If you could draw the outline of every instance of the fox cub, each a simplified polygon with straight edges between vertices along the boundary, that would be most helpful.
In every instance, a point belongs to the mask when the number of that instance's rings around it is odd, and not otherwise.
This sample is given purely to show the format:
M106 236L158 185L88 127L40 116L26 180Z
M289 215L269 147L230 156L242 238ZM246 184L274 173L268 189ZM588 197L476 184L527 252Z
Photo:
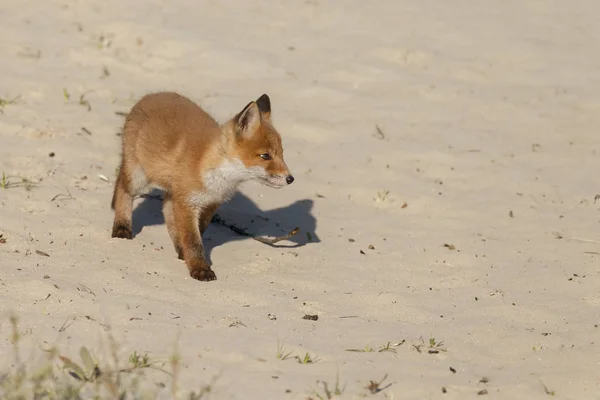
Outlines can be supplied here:
M147 95L134 105L127 117L123 128L121 161L119 174L115 184L111 207L115 211L112 238L132 239L132 211L134 197L154 187L164 191L163 212L167 228L179 258L184 260L192 278L203 281L215 280L216 276L205 258L202 236L218 207L234 195L239 185L244 181L253 180L274 188L281 188L295 181L284 161L281 137L272 124L270 98L265 94L251 102L239 113L221 125L190 99L173 92L161 92Z

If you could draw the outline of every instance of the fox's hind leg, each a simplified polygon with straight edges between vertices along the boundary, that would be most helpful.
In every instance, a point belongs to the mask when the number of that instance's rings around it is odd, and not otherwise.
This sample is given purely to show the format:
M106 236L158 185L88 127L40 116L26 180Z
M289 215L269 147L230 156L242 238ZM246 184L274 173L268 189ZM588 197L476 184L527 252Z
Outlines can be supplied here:
M131 187L130 179L126 173L125 163L123 161L115 185L111 207L115 212L114 221L112 231L112 238L133 239L132 226L132 219L133 197L131 191Z
M211 222L214 215L220 204L215 203L209 205L205 207L200 211L199 224L199 229L202 236Z
M133 239L132 226L132 213L134 197L140 193L147 183L145 175L141 167L136 163L123 158L117 180L115 184L114 192L111 206L115 213L112 234L113 238Z

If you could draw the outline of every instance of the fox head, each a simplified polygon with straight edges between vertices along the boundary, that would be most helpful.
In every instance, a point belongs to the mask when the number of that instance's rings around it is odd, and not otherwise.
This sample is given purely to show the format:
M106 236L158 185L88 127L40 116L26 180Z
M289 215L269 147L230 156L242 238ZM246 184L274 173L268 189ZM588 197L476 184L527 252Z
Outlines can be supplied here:
M271 121L271 106L269 96L264 94L250 103L230 121L234 137L234 156L242 162L247 170L251 171L252 179L256 179L261 183L277 189L290 184L295 180L284 160L281 136L274 127Z

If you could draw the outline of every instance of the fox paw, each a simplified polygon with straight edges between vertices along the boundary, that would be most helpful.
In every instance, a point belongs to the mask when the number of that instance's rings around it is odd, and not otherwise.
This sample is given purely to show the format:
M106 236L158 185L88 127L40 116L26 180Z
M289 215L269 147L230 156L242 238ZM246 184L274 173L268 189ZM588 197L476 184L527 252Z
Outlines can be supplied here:
M205 269L195 269L190 271L190 276L195 279L201 281L212 281L217 279L215 273L209 268Z
M113 227L112 234L112 238L132 239L133 237L132 231L130 227L124 224L115 224Z

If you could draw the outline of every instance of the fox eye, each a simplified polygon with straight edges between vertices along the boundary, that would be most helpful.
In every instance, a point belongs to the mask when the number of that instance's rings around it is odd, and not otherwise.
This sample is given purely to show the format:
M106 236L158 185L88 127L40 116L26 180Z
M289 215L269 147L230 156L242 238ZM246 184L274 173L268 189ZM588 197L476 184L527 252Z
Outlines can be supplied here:
M270 160L272 159L270 155L271 154L265 153L258 155L264 160Z

